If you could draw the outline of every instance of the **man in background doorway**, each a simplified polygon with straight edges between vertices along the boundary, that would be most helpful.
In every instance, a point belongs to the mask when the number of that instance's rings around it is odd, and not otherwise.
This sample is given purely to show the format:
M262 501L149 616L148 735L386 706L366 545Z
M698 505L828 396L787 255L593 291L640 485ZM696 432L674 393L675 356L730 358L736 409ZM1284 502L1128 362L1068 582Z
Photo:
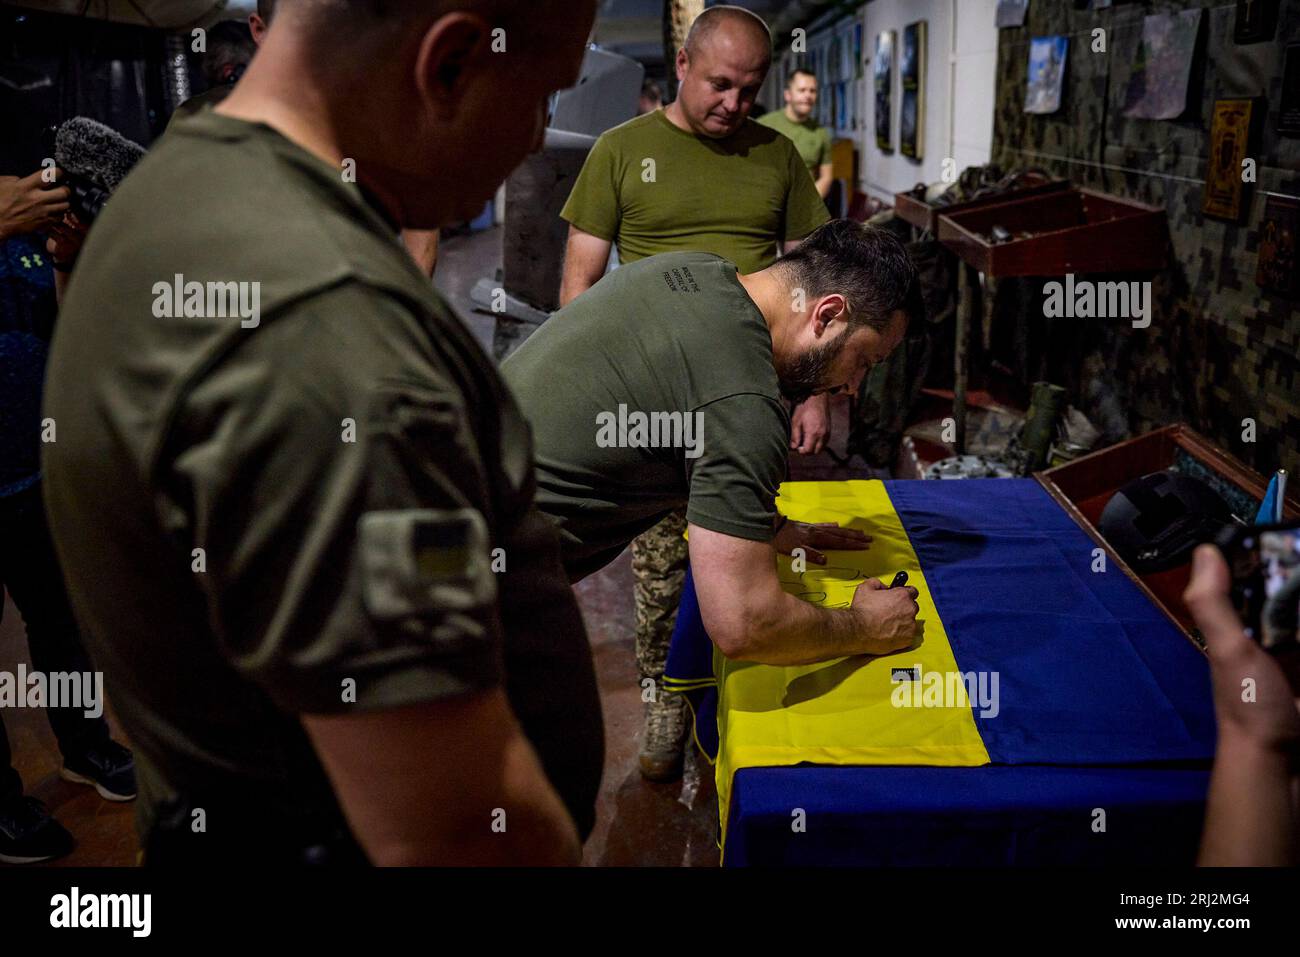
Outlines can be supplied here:
M829 131L813 118L818 98L818 84L815 74L808 70L796 69L789 77L784 92L784 109L764 114L757 122L781 133L792 140L815 182L819 194L824 201L829 193L833 180L833 169L831 157L831 141Z

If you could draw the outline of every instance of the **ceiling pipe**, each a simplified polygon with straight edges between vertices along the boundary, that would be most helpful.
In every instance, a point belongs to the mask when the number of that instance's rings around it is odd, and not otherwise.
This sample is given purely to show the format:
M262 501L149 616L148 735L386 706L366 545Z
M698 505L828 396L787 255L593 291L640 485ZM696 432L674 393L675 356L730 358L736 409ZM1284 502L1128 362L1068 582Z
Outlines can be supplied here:
M793 0L780 14L773 18L770 24L774 36L779 36L799 27L804 26L822 13L828 8L836 4L839 0Z

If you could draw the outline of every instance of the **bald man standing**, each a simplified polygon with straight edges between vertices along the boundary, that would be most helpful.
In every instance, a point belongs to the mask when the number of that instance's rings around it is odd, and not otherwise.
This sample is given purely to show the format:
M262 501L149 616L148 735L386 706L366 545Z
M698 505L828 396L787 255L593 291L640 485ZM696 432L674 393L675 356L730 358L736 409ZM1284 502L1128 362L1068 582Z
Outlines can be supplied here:
M792 141L748 118L771 63L771 35L763 19L737 6L710 7L696 20L676 61L679 95L673 103L608 131L596 142L561 214L570 225L560 303L566 305L597 282L606 270L612 246L617 243L620 261L627 264L660 253L692 251L716 254L736 264L740 274L761 271L776 261L779 246L791 248L830 217ZM650 780L671 780L680 774L686 725L684 704L678 696L662 694L661 681L687 563L684 512L678 511L636 539L632 546L635 581L637 658L642 680L653 679L655 692L647 706L640 758L641 773ZM827 397L817 396L798 406L793 417L791 447L810 454L820 450L829 432Z

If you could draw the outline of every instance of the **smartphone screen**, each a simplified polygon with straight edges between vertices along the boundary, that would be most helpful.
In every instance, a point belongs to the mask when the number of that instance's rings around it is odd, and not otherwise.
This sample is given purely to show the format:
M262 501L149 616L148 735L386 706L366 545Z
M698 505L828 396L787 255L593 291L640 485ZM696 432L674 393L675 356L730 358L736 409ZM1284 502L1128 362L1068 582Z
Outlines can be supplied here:
M1225 552L1233 578L1233 601L1250 637L1275 654L1295 648L1300 642L1300 527L1263 527L1237 530Z

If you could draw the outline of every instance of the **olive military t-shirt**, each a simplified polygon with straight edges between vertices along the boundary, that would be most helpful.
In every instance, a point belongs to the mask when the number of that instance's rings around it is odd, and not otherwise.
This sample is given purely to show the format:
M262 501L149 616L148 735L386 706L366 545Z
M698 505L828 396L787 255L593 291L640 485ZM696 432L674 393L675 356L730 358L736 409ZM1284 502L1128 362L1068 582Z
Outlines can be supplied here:
M735 264L706 253L675 253L652 257L617 269L554 315L502 365L502 373L532 421L537 459L539 507L560 526L565 567L574 581L606 565L637 535L685 504L688 522L741 539L765 541L772 539L776 493L786 471L789 418L781 402L768 325L738 280Z
M744 275L770 266L777 256L777 241L800 241L830 217L791 141L748 119L738 132L720 141L697 136L674 125L660 109L604 132L593 147L560 216L582 231L616 243L621 263L631 263L647 256L676 251L698 251L716 254L733 262Z
M775 110L765 114L757 120L759 124L775 130L788 138L793 142L803 161L815 180L821 165L832 163L830 132L811 118L801 123L790 120L783 110Z
M354 184L268 127L205 111L176 124L122 185L92 230L74 275L54 338L44 412L57 422L57 442L45 445L48 508L75 607L138 759L142 837L179 806L245 803L273 828L314 818L339 822L338 806L297 716L392 709L501 686L582 833L590 831L603 757L601 713L582 620L563 572L553 527L536 509L528 427L490 362L401 247L395 228ZM210 838L226 818L208 810Z

